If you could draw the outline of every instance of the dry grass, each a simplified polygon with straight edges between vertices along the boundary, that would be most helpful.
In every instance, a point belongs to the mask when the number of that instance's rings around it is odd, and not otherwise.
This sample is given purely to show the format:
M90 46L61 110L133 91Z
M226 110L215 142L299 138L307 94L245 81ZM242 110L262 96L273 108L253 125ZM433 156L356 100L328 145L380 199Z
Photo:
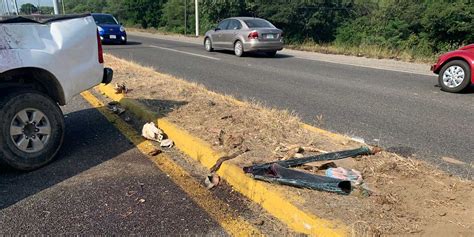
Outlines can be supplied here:
M421 161L398 156L392 153L382 152L376 155L341 161L348 168L354 168L361 171L370 188L375 189L375 195L366 197L355 191L349 196L342 196L329 193L273 185L274 189L284 194L297 205L324 218L341 220L347 225L353 227L355 235L396 235L415 234L440 235L455 234L466 235L473 232L472 220L474 209L471 205L474 201L474 186L472 182L453 177ZM128 96L136 99L193 134L213 145L214 149L229 152L236 150L249 149L245 154L229 162L242 166L257 163L272 161L286 156L289 149L283 149L293 146L309 146L328 151L353 148L361 145L348 139L328 137L324 135L307 131L300 126L300 120L293 112L273 109L255 101L237 102L230 96L217 94L200 85L183 80L107 55L106 63L116 71L114 81L127 84L132 90Z

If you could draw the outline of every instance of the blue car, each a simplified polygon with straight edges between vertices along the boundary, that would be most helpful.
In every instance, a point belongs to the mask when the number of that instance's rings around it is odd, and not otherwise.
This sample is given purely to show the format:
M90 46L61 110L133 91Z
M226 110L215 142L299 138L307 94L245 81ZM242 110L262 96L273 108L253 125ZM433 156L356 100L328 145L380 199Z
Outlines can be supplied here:
M114 43L127 44L127 36L125 28L111 15L109 14L95 13L91 14L95 21L97 25L100 37L103 43Z

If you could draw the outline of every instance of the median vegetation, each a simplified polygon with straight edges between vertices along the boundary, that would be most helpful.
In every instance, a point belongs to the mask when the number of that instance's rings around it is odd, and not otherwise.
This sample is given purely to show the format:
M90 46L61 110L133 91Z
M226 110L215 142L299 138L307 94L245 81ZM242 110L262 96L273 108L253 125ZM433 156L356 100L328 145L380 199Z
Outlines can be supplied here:
M319 217L349 226L354 236L405 235L467 235L473 231L470 209L471 205L474 201L474 182L450 175L422 161L408 157L404 157L385 151L373 155L348 158L343 160L311 163L293 169L313 175L325 175L325 170L335 166L360 171L364 182L371 191L371 194L354 189L349 196L307 189L302 189L271 183L271 190L279 193L301 210ZM130 90L125 97L136 101L155 113L208 144L218 154L237 154L241 154L225 162L243 167L275 161L292 161L297 157L356 148L364 145L343 136L330 135L324 132L311 130L302 127L299 119L294 113L270 108L254 101L237 102L232 97L212 92L201 86L106 54L105 59L107 66L114 68L114 82L120 84L126 83ZM458 164L458 169L470 169L470 164Z
M214 27L218 21L231 16L253 16L265 18L284 30L286 39L290 46L298 49L381 58L391 58L409 61L431 61L439 53L458 48L459 46L474 42L474 4L461 0L452 1L410 0L349 0L331 1L315 0L305 1L269 0L239 0L227 1L201 0L200 5L200 22L201 34ZM191 33L194 29L194 0L186 0L78 0L65 2L67 13L92 12L106 12L114 14L127 25L143 28L152 28L164 31L179 33ZM187 19L186 28L185 25L185 14Z

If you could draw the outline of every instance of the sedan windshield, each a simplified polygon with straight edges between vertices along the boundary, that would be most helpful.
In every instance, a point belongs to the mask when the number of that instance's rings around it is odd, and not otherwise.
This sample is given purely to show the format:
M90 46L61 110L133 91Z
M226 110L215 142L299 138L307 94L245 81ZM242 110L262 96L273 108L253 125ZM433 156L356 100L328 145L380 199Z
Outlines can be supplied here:
M250 20L244 20L244 21L249 28L274 28L274 26L270 23L267 21L259 19L252 19Z
M114 17L110 15L94 15L93 17L97 25L108 24L118 24L118 23Z

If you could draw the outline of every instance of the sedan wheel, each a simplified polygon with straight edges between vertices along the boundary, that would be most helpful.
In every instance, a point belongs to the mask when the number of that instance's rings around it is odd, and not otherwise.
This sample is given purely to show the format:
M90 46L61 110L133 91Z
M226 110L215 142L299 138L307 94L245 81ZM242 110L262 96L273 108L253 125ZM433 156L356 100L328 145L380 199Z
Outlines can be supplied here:
M205 43L204 43L206 51L211 52L213 51L212 44L211 40L208 38L206 38L205 41Z
M439 84L443 90L450 92L459 92L463 90L470 84L471 72L469 71L469 67L466 62L459 60L454 60L444 65L439 74Z
M239 57L243 56L244 52L243 47L243 45L241 41L237 41L234 46L234 51L235 55Z

